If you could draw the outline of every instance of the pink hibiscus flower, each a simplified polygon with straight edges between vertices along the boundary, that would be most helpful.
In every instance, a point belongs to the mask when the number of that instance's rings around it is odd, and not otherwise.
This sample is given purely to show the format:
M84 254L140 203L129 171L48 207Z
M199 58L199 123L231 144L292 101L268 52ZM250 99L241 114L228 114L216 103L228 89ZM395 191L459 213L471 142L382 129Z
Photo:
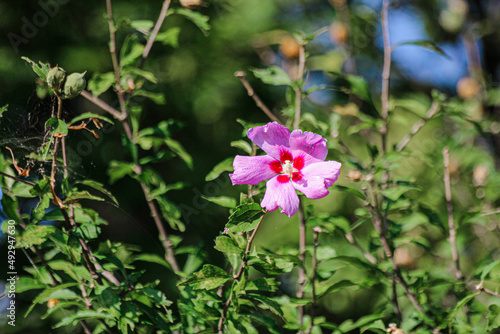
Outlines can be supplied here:
M328 189L337 179L340 172L341 164L335 161L324 161L328 152L326 140L321 136L311 132L303 132L297 129L290 133L288 128L274 122L266 125L249 129L247 136L267 154L262 156L236 156L233 163L234 171L230 176L233 185L244 184L256 185L262 181L268 180L265 194L261 206L272 212L281 206L282 212L291 217L297 213L299 204L299 198L296 192L297 189L310 199L317 199L325 197L329 193Z

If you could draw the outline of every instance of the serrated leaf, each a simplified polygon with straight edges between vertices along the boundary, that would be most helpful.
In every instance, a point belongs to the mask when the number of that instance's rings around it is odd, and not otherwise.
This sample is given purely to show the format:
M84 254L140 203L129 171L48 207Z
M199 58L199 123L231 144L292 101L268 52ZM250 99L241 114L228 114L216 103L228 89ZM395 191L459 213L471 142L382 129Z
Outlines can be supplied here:
M232 172L233 170L233 162L234 158L230 157L217 164L207 175L205 178L205 181L211 181L215 179L220 176L223 172Z
M243 249L239 248L235 241L233 241L230 237L224 236L218 236L216 239L214 248L224 253L235 253L239 254L243 253Z
M21 57L21 58L31 65L34 72L44 81L46 81L48 70L49 72L50 68L47 63L42 63L40 60L39 64L37 64L33 61L27 57Z
M278 283L274 278L261 277L247 283L245 289L247 291L252 291L257 290L255 291L270 292L274 292L278 289L279 285L279 281Z
M263 210L261 206L257 203L245 203L238 206L233 214L229 218L229 224L236 224L242 222L252 222L258 218L263 214Z
M175 48L178 47L178 40L180 31L180 27L173 27L171 28L158 34L155 40L163 44L164 45L169 45Z
M22 248L26 248L30 247L34 245L39 245L46 241L50 235L52 235L57 230L54 226L46 225L28 225L27 229L22 233L15 247Z
M201 197L206 200L213 203L223 207L230 208L235 208L237 204L237 202L235 198L225 196L213 197L201 196Z
M99 96L108 90L115 82L115 76L113 72L108 72L103 74L96 72L88 82L88 88L94 96Z
M281 68L277 66L272 66L267 68L261 69L252 69L254 76L258 78L263 82L267 84L274 85L281 85L292 86L293 83L288 74Z
M224 270L218 267L209 264L205 264L201 271L196 272L185 281L178 285L189 286L196 290L211 290L219 287L223 284L232 279Z
M409 41L396 44L392 49L393 50L400 46L409 45L414 45L419 46L442 55L451 60L451 58L438 46L433 42L428 40L420 40L418 41Z

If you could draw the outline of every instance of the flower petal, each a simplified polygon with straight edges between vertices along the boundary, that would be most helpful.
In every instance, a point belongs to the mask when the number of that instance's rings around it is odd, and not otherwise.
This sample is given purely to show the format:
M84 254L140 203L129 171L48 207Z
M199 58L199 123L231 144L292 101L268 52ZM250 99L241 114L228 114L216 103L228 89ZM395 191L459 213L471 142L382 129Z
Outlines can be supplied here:
M249 129L247 134L248 138L256 144L265 152L274 158L280 161L280 155L283 148L288 148L289 144L290 130L286 127L281 125L276 122L272 122L265 125L256 127Z
M319 176L310 176L308 177L304 177L297 181L293 181L294 188L298 190L304 194L308 198L313 199L317 199L322 198L330 194L325 185L325 179Z
M323 161L326 159L328 152L327 144L327 140L320 135L316 134L312 132L303 132L298 129L292 132L290 136L290 148L293 150L300 150L319 160Z
M281 213L285 213L286 215L290 217L296 214L298 210L299 204L299 199L297 194L292 184L292 182L280 183L277 176L268 181L266 187L266 191L263 199L260 205L270 211L277 210L278 206L282 208Z
M324 161L320 162L313 163L304 167L301 171L305 179L309 179L309 178L314 176L318 176L324 179L326 188L330 187L337 179L340 173L341 163L334 161Z
M260 182L268 179L276 175L276 172L272 168L271 164L276 160L267 155L263 156L241 156L237 155L234 160L233 164L234 172L229 175L233 185L242 184L247 184L256 185Z

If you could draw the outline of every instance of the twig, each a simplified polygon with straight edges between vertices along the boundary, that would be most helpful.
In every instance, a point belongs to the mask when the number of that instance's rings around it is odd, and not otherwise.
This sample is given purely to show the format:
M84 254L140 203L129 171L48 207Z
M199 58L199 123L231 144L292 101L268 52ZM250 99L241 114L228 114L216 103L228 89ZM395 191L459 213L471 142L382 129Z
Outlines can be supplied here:
M319 235L323 230L317 226L313 228L313 239L314 241L313 246L313 250L312 267L313 272L311 280L312 288L312 302L310 314L311 320L308 328L305 334L310 334L314 326L315 310L317 306L317 300L315 283L317 275L318 264L317 257L317 249L319 245L318 241Z
M386 123L388 116L388 108L390 75L391 67L391 52L389 32L388 19L388 13L390 2L390 0L384 0L383 3L381 15L381 19L383 38L384 54L384 58L382 78L382 87L381 100L382 104L381 109L381 114L382 118ZM383 130L383 136L387 132L385 127Z
M24 180L14 176L8 174L0 171L0 175L10 178L14 180L28 185L35 186L36 184L32 182Z
M121 79L120 68L118 59L116 51L116 40L115 27L113 17L113 12L112 7L111 0L106 0L106 5L108 17L109 33L110 37L109 50L111 55L115 77L115 85L120 107L121 113L125 119L128 114L125 106L124 93L123 89L121 85Z
M305 262L306 240L306 224L302 198L299 197L299 209L298 213L299 223L299 250L298 257L302 265L298 270L298 290L296 294L297 298L303 298L306 279L305 268ZM303 325L304 312L304 308L301 304L298 308L298 314L299 326L302 327ZM303 329L299 329L299 333L303 333Z
M148 188L144 182L140 182L141 187L145 195L146 200L149 208L151 212L151 215L156 225L159 232L161 241L165 249L165 258L168 263L172 266L172 270L177 274L180 272L180 268L174 255L173 249L173 245L165 229L161 220L157 209L153 201L150 197L150 193Z
M408 285L405 280L400 271L400 270L393 257L393 254L384 230L380 216L376 207L375 206L376 200L372 183L374 181L372 180L368 183L370 187L370 192L368 193L366 186L362 187L364 193L366 198L368 199L365 204L367 208L373 223L374 227L378 234L386 257L390 262L395 274L394 278L398 284L400 284L404 290L407 296L410 300L414 306L420 313L425 314L423 308L418 301L416 297L409 289ZM395 310L397 313L397 309L395 305Z
M280 124L284 123L275 115L272 112L263 102L255 92L250 84L246 78L246 73L242 71L238 71L233 75L238 78L239 78L243 85L247 91L248 95L253 99L255 103L271 120L276 122Z
M167 12L171 2L171 0L165 0L163 3L161 11L151 34L148 40L142 55L141 61L138 68L142 68L148 56L154 42L167 14Z
M454 222L452 200L451 192L450 173L450 169L449 167L450 163L449 150L446 146L442 152L443 156L444 170L444 175L445 193L447 205L448 220L449 234L449 238L452 254L452 258L454 262L455 266L455 275L456 279L461 280L463 279L463 275L460 269L459 256L456 241L456 234Z
M482 282L477 285L474 287L478 290L482 292L484 292L493 296L500 298L500 293L494 291L484 287L482 283Z
M303 79L305 68L305 47L301 44L299 47L299 60L297 73L297 77L296 79L298 82L294 89L295 93L295 108L294 123L293 125L294 129L298 129L300 124L301 114L301 107L302 93Z
M242 258L242 262L238 271L233 277L234 280L239 280L248 264L248 259L247 258L250 253L253 241L262 223L268 212L264 210L264 213L259 222L248 239L246 248L244 254ZM223 333L223 329L224 321L227 316L228 311L231 304L232 298L232 294L231 292L224 305L224 308L218 323L218 333Z
M433 117L440 108L439 102L433 101L429 109L426 114L425 118L420 120L415 123L411 129L410 133L407 135L397 144L396 149L397 152L401 152L407 145L411 140L420 130L426 123L427 121Z
M93 95L89 92L84 90L81 94L81 96L82 96L97 106L104 110L110 114L116 119L120 121L123 121L126 117L126 115L124 115L114 108L96 96Z

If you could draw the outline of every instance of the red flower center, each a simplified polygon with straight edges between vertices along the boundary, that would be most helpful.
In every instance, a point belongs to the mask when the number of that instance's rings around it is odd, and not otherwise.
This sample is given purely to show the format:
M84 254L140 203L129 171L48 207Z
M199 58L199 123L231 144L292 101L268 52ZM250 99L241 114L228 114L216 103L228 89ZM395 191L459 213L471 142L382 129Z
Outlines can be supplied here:
M270 163L270 168L278 175L278 181L281 183L286 183L290 181L290 179L295 182L300 181L302 178L301 170L304 166L304 160L302 156L299 156L294 159L291 153L287 151L282 151L280 157L280 161L274 161Z

